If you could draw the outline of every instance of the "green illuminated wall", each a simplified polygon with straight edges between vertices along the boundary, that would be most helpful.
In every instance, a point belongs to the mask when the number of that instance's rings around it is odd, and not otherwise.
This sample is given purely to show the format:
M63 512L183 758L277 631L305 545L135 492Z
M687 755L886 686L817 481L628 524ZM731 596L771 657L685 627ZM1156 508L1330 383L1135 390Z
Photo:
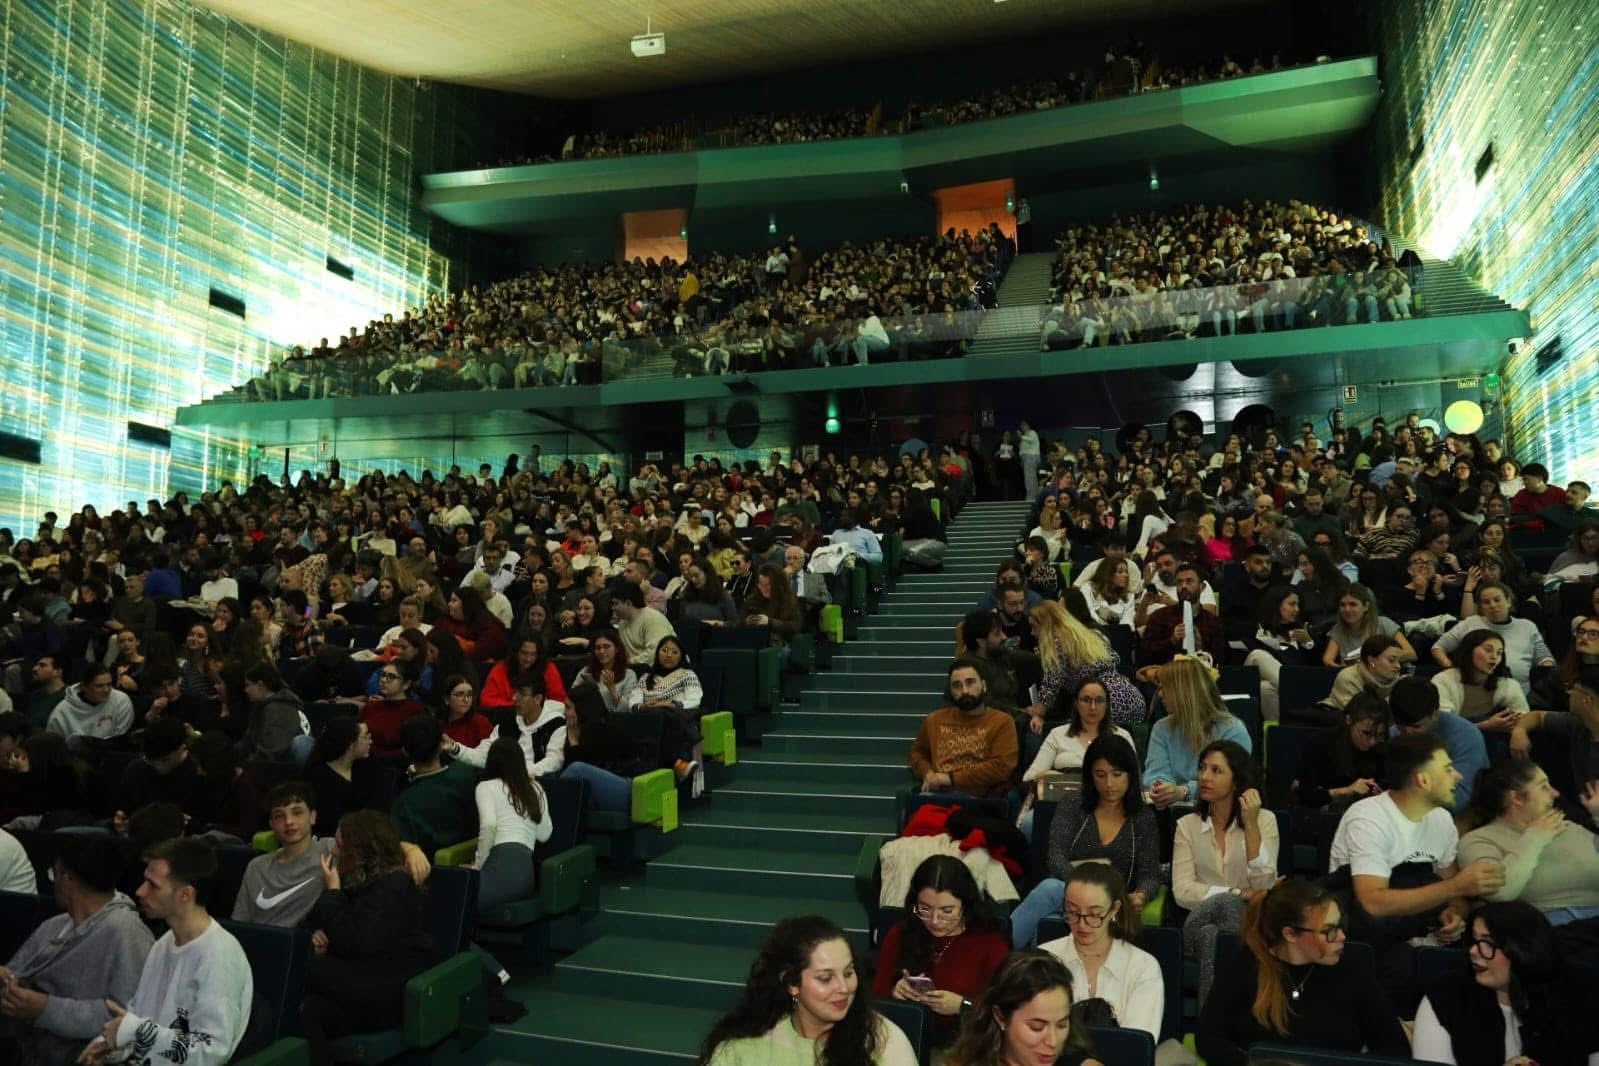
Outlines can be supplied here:
M126 442L127 420L169 427L174 407L199 401L251 377L274 349L331 335L446 286L453 267L441 225L415 210L415 175L454 155L448 143L472 127L471 94L379 74L178 2L163 0L0 0L0 431L43 441L43 462L36 466L0 458L0 523L30 534L41 512L196 489L245 470L239 441L176 429L171 453ZM243 321L207 305L212 287L246 302ZM354 269L353 281L327 271L330 256Z
M1383 57L1384 100L1376 120L1376 148L1381 164L1380 218L1436 255L1460 260L1491 292L1530 312L1537 336L1505 368L1506 417L1516 456L1547 462L1556 479L1599 477L1599 421L1592 414L1599 397L1599 207L1599 11L1590 0L1383 0L1373 29ZM1534 355L1557 338L1565 357L1543 372ZM1479 183L1475 170L1491 142L1494 156Z

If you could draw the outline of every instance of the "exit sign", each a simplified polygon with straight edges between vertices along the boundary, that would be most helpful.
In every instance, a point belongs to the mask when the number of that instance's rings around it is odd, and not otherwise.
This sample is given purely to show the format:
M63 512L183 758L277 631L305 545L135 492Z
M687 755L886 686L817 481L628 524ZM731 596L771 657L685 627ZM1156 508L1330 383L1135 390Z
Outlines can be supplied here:
M1468 378L1466 379L1458 379L1456 382L1456 387L1462 389L1476 388L1481 386L1481 380L1478 378Z
M1348 403L1354 403L1358 402L1358 390L1357 386L1351 385L1345 385L1342 391L1343 402Z

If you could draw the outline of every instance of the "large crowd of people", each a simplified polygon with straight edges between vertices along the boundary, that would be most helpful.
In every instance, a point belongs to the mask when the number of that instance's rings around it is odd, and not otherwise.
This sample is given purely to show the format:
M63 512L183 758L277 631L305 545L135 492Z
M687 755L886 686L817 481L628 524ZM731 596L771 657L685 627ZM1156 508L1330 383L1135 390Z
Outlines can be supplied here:
M675 375L688 376L959 356L977 330L975 310L994 306L997 287L1015 254L1015 243L995 225L974 233L962 231L915 239L885 238L809 254L792 235L760 255L721 255L541 269L484 287L429 299L425 305L351 329L335 343L325 338L310 348L296 347L237 392L245 399L264 400L588 384L617 380L653 358L667 358Z
M499 166L526 166L566 160L611 158L692 150L705 147L737 147L801 143L916 131L927 128L958 125L1023 113L1282 70L1286 67L1280 53L1240 61L1227 54L1212 62L1186 65L1165 63L1144 41L1133 41L1121 46L1108 46L1097 66L965 95L925 100L913 99L902 108L848 106L830 109L742 114L721 119L686 120L623 131L596 130L570 134L557 151L501 158Z
M1355 220L1301 201L1244 203L1237 207L1202 205L1070 227L1058 239L1050 308L1041 327L1040 348L1047 350L1165 339L1236 335L1242 327L1252 332L1409 319L1417 313L1415 260L1403 255L1396 259L1386 241Z
M1320 440L1311 425L1210 441L1180 425L1163 441L1133 433L1117 456L1020 431L1021 479L1033 512L991 589L959 623L947 691L906 756L927 801L997 810L986 846L1038 851L1036 883L1017 873L1009 922L996 907L996 873L934 855L897 883L905 920L887 930L875 969L877 994L927 1007L953 1062L1091 1061L1091 1029L1111 1019L1164 1041L1164 984L1141 922L1174 925L1199 975L1198 1051L1209 1062L1242 1064L1257 1041L1396 1055L1413 1053L1439 1061L1580 1063L1599 1051L1592 1012L1577 1009L1599 954L1599 624L1599 523L1585 511L1589 488L1506 456L1499 442L1437 432L1414 416ZM400 986L428 961L424 930L417 887L433 847L475 836L487 907L531 894L526 857L550 840L549 783L581 778L594 804L626 810L631 777L668 768L690 798L703 782L693 629L747 625L783 649L838 591L811 556L881 560L881 536L899 534L911 566L938 568L946 518L969 499L1003 495L1018 449L988 451L971 435L930 452L724 464L713 456L619 473L515 455L500 468L346 479L341 469L99 513L47 514L31 538L0 529L0 639L7 664L0 715L0 823L23 835L78 827L52 861L64 925L96 938L95 966L66 961L56 925L43 926L0 972L0 1038L35 1055L84 1054L87 1061L165 1045L168 1058L225 1062L250 1017L249 968L214 914L310 930L313 959L300 1024L320 1064L338 1035L394 1025ZM825 919L795 919L774 929L741 1004L706 1039L705 1061L736 1064L845 1039L875 1062L905 1062L903 1037L858 991L868 965ZM1274 809L1261 766L1261 716L1309 734ZM269 828L279 848L253 861L236 899L207 900L219 846L241 845ZM630 748L617 716L660 715L660 750ZM1459 948L1444 979L1415 965L1426 946ZM490 955L484 973L499 1018L515 1017ZM1309 665L1325 685L1307 697L1288 682ZM22 847L0 832L0 875ZM153 944L135 908L170 930ZM1241 702L1227 670L1251 675Z

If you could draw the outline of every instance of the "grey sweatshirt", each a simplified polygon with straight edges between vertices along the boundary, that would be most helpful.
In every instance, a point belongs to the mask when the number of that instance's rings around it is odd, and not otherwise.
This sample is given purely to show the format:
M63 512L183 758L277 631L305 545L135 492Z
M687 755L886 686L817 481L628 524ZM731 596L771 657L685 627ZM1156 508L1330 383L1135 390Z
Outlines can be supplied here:
M134 901L117 891L104 907L75 927L69 915L61 914L41 923L6 966L18 977L50 997L36 1025L55 1036L87 1041L99 1035L110 1015L104 1003L108 997L126 1005L132 998L154 938L140 917Z

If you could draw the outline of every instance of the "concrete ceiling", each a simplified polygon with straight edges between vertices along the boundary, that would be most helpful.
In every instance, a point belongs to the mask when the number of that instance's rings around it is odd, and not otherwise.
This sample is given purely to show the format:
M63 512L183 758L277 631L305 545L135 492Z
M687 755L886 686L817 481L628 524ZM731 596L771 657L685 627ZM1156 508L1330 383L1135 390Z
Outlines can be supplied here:
M969 42L1017 38L1106 22L1120 26L1164 14L1260 5L1264 0L671 0L447 0L198 0L218 12L381 71L411 77L562 98L585 99L931 49ZM666 54L642 59L631 56L629 39L645 32L647 16L653 31L667 34Z

